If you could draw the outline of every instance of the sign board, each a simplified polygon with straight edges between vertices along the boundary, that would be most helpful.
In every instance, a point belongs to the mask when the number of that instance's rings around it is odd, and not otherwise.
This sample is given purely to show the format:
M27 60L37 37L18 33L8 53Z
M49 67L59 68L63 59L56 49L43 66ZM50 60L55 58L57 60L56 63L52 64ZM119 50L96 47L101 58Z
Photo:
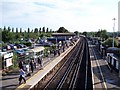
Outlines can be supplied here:
M8 67L12 65L12 58L8 58L7 60L6 58L6 67Z
M6 62L5 61L6 65L5 63L6 67L8 67L12 65L13 56L13 52L8 52L4 54L4 59Z
M10 53L6 53L4 56L4 59L8 58L13 57L13 53L12 52L8 52Z

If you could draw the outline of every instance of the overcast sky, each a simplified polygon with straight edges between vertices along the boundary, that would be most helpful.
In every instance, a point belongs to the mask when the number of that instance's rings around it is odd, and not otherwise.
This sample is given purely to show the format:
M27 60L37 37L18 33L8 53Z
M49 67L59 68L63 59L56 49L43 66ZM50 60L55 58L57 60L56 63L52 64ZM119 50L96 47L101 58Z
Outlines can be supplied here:
M0 18L2 22L0 22L0 27L8 26L16 28L23 28L23 30L27 29L29 27L32 29L42 27L47 27L50 29L54 30L58 30L60 26L61 27L64 27L70 31L72 32L77 31L81 32L86 31L98 31L98 29L105 29L110 32L114 31L113 30L113 20L111 20L115 17L117 19L115 22L115 31L119 30L118 29L118 5L119 0L2 0L0 4L1 9L0 10L0 17L2 18Z

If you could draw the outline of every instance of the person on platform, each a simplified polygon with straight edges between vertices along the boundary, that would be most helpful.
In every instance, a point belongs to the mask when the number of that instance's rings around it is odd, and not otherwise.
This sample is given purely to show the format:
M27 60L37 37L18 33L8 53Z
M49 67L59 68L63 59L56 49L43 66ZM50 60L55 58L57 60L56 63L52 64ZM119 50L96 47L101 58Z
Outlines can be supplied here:
M36 70L36 60L33 60L33 65Z
M25 74L25 72L21 67L20 72L19 81L19 85L20 85L23 78L24 82L25 83L26 83Z
M30 62L30 65L32 73L33 73L34 68L34 64L32 59Z
M42 62L42 58L39 57L38 60L39 66L40 64L40 69L42 69L42 65L43 67Z
M23 62L21 60L19 63L19 68L22 69L23 69Z
M57 51L53 50L54 56L56 56L56 52Z
M58 55L60 56L60 48L58 51Z
M29 71L29 64L26 65L26 69L27 73L26 71L27 76L31 76L31 75Z

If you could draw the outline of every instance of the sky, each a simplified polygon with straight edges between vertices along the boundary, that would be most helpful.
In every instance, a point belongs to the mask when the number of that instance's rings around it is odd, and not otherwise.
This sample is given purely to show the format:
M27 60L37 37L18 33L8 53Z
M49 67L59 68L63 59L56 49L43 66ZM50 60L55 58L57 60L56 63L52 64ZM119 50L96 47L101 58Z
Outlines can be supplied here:
M93 31L97 31L100 29L105 29L109 32L113 32L114 20L111 19L116 18L115 23L115 31L118 31L118 4L119 0L0 0L1 3L0 4L0 27L8 26L16 28L22 28L22 30L27 30L28 26L31 30L35 28L45 27L51 29L55 31L59 29L59 27L64 27L71 32L77 31L82 32L86 31L89 32Z

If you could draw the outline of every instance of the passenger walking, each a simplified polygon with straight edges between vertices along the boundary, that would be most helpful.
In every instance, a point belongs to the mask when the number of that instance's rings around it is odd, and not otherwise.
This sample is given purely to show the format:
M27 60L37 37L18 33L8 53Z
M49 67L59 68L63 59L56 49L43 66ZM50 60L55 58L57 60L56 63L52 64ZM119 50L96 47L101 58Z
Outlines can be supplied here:
M36 60L34 60L33 63L35 70L36 68Z
M24 82L25 84L26 82L25 75L25 71L22 69L20 69L20 74L19 81L19 85L20 85L23 78Z
M41 69L42 69L42 60L39 56L38 61L39 64Z
M54 52L54 56L56 56L56 51L54 49L53 54Z
M60 48L58 51L58 55L60 56Z
M40 58L39 56L38 59L38 61L39 67L41 63Z
M63 44L63 53L65 50L65 46Z
M21 60L19 63L19 68L22 69L23 69L23 62Z
M41 69L43 69L43 58L41 56Z
M30 65L32 73L33 73L34 68L33 61L32 59L30 62Z
M29 71L29 64L26 65L27 76L31 76L30 72Z

